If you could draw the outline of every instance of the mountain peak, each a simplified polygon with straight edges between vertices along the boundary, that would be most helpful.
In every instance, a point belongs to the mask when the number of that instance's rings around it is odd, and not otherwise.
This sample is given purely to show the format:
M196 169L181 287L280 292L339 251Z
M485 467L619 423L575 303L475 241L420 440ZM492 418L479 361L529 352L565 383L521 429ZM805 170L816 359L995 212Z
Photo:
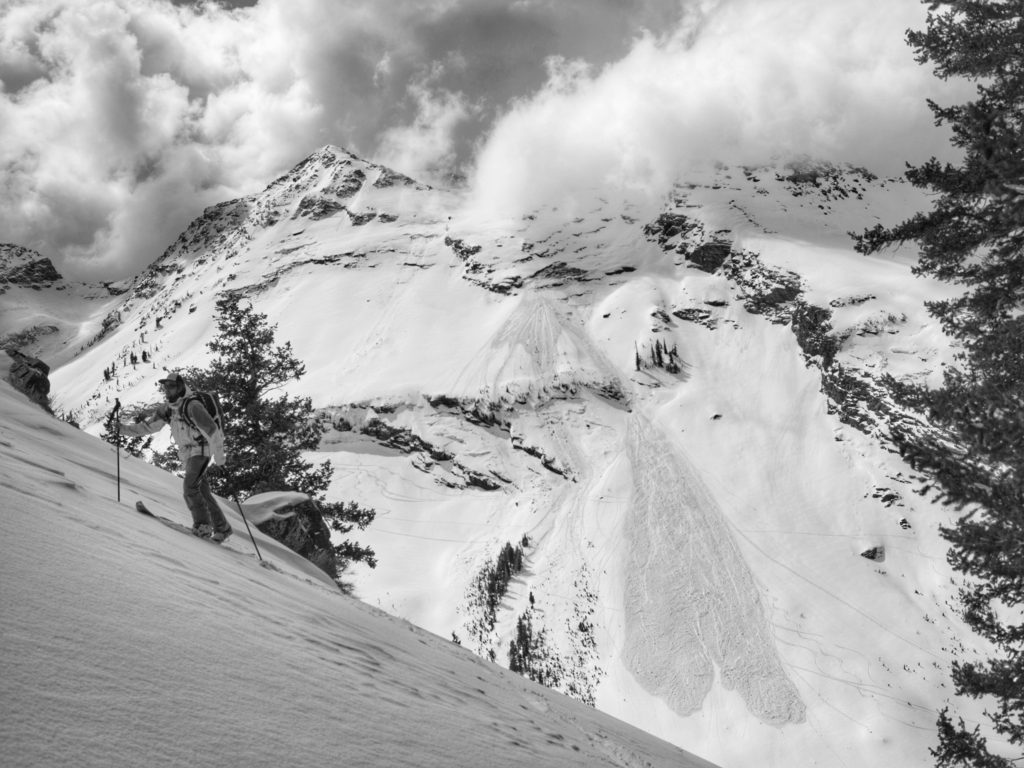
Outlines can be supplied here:
M0 283L27 285L49 284L62 280L63 276L57 271L49 258L44 257L36 251L15 244L3 243L0 247Z
M949 696L948 663L974 648L961 643L962 624L943 607L954 592L937 526L949 520L948 510L916 492L918 478L886 436L927 420L898 403L884 381L930 382L955 352L925 307L951 296L949 287L912 275L913 252L857 255L846 234L918 206L918 189L853 168L817 162L694 169L656 212L606 196L572 208L548 206L515 220L468 209L460 191L432 190L329 144L314 152L260 192L209 209L121 301L103 300L65 322L72 361L53 370L55 403L94 429L114 404L146 402L157 370L206 364L218 296L244 295L309 367L287 394L312 399L327 430L320 450L345 467L332 481L330 501L355 500L388 516L360 536L380 554L378 567L357 577L361 595L482 656L519 669L726 765L752 763L766 753L780 766L798 752L806 763L926 764L934 710ZM528 562L499 600L487 591L497 554L520 541ZM19 289L18 293L67 313L67 294ZM885 549L886 561L860 556Z
M208 207L154 263L151 268L159 272L176 268L167 266L181 257L188 261L216 246L225 252L237 253L243 250L256 233L272 228L283 222L303 219L315 221L336 216L346 217L350 225L359 226L375 220L394 222L400 209L407 209L407 203L394 197L389 191L425 192L432 188L388 167L365 160L345 149L328 144L313 152L259 192Z
M425 189L429 187L389 167L363 159L345 148L327 144L312 153L276 181L292 180L313 175L322 177L325 173L331 177L331 181L342 191L352 189L352 184L348 180L358 178L361 182L368 179L376 188L381 188L399 185Z

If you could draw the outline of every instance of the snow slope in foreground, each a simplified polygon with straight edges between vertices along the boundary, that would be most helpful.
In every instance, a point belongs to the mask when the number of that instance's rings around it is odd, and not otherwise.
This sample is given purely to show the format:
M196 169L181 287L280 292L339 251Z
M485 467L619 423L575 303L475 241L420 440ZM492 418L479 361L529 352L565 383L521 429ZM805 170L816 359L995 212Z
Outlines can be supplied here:
M312 565L256 532L266 567L260 567L240 519L231 517L237 533L222 548L184 535L130 510L137 497L183 523L186 517L176 478L132 458L121 462L121 503L116 502L115 456L109 447L40 411L0 381L0 494L0 578L3 612L0 639L0 759L5 766L226 766L343 764L349 766L707 766L711 765L632 727L484 661L460 647L343 595Z

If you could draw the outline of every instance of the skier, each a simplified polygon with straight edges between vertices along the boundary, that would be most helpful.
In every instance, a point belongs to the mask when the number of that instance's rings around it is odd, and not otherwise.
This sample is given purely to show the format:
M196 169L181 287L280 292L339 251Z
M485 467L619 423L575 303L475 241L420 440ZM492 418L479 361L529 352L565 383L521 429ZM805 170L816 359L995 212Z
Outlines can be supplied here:
M184 469L184 498L193 518L192 534L220 542L234 533L210 489L205 473L211 462L222 466L225 461L224 434L214 417L187 385L180 373L174 372L158 381L167 401L142 412L134 424L121 423L121 434L139 436L159 432L165 425L170 425L172 437L177 446L179 458Z

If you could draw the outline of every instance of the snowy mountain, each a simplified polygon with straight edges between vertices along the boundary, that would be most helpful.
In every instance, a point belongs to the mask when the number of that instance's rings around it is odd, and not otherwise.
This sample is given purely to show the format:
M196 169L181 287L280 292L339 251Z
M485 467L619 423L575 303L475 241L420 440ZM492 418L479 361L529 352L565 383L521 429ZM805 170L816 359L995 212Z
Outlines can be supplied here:
M111 308L118 305L127 283L85 284L65 281L49 259L32 250L11 244L0 244L0 348L31 349L33 354L43 357L52 365L59 365L78 353L84 345L100 331L102 321Z
M136 497L182 521L178 480L137 460L122 458L122 503L116 502L113 450L51 417L0 381L0 478L4 502L0 572L4 593L0 737L3 765L18 768L66 765L105 767L324 765L436 767L463 766L711 766L643 732L484 661L452 643L342 594L319 569L255 530L263 561L258 560L234 509L226 508L239 533L220 547L180 533L131 510Z
M848 232L899 219L927 203L899 180L877 178L865 169L801 162L769 168L709 168L692 173L655 214L595 196L589 210L539 210L515 220L475 212L457 192L431 188L333 147L324 147L258 194L210 208L112 302L73 301L90 331L51 376L57 407L94 426L114 402L153 401L158 370L205 362L215 297L223 291L241 292L269 317L309 370L292 392L310 396L331 428L320 450L337 467L330 495L378 509L377 522L360 538L378 552L380 567L352 574L361 599L434 632L722 765L929 765L936 713L950 699L949 663L979 651L951 608L957 590L937 528L954 514L919 494L921 482L890 448L892 431L929 429L923 418L898 404L886 379L937 382L953 352L923 302L950 294L947 286L911 276L912 252L866 257L853 253ZM0 297L0 333L18 333L6 294ZM55 288L42 288L38 301L60 304ZM113 362L118 374L108 383L101 374ZM152 364L130 365L145 350Z

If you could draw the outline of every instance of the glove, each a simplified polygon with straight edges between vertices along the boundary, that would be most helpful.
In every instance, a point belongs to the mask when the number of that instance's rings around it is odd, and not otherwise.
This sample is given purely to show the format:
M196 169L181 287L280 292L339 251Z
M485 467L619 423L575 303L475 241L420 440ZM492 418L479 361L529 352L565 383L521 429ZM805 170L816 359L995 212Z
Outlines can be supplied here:
M226 457L223 432L217 431L209 440L212 462L215 464L223 466L226 461Z

